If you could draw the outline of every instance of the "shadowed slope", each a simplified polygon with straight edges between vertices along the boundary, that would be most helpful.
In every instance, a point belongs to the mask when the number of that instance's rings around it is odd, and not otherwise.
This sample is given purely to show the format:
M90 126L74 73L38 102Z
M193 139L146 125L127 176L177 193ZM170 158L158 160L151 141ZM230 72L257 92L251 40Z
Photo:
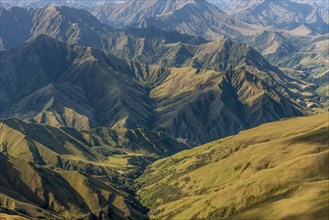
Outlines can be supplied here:
M41 34L38 38L16 49L11 50L1 57L1 65L7 67L1 70L1 96L0 103L2 115L8 117L18 117L22 119L32 119L37 122L50 124L56 126L61 125L72 126L80 129L94 127L98 125L114 127L149 127L146 120L152 117L147 90L131 77L129 68L123 61L111 56L107 56L100 50L63 43ZM6 84L9 80L12 84Z
M1 89L0 103L2 117L13 117L58 127L62 125L83 129L104 126L112 128L145 128L157 131L163 131L175 138L182 138L197 143L204 143L266 122L308 113L306 102L308 101L302 93L302 84L288 77L277 68L271 65L258 53L246 45L227 40L197 45L179 43L164 45L168 50L165 54L154 52L152 47L150 52L159 63L149 60L144 51L135 58L150 64L143 64L133 61L124 61L93 48L67 44L44 35L40 36L20 47L7 51L0 56L0 64L6 67L1 72Z

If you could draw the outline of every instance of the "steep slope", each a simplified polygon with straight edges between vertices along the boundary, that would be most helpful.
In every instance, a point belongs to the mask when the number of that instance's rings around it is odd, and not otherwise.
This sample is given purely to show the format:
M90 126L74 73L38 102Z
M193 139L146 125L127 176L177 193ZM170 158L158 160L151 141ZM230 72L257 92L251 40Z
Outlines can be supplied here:
M251 8L250 7L263 1L264 0L236 0L232 1L220 0L207 0L211 3L215 5L220 9L228 13L229 14L234 14L235 11L247 8ZM289 1L294 2L306 4L313 6L320 6L325 8L329 8L329 5L327 1L323 0L291 0ZM274 2L275 4L275 1L271 1Z
M141 187L138 193L143 204L151 208L149 215L151 219L193 219L197 218L214 219L270 219L274 218L287 219L326 219L328 215L328 190L329 178L327 170L329 159L329 153L328 148L329 114L297 118L262 125L256 128L241 132L237 135L223 139L186 151L177 154L171 157L157 161L148 167L147 171L137 180Z
M200 143L206 142L214 137L223 137L234 133L234 130L240 130L256 126L262 123L276 120L282 116L290 117L294 115L301 115L306 113L304 108L306 97L298 92L301 89L294 85L290 79L285 77L278 69L271 67L256 51L245 48L245 55L242 47L231 50L241 52L241 61L238 56L232 56L232 61L227 57L223 60L230 60L230 65L223 70L219 69L226 63L216 61L216 56L220 60L223 55L214 55L214 64L222 64L218 67L219 71L196 69L190 67L176 68L172 68L170 73L162 83L151 90L151 96L156 102L156 106L157 118L155 126L164 131L172 136L186 138L190 140L196 140ZM202 56L206 59L206 55Z
M250 24L254 24L259 25L266 27L274 27L278 29L290 31L296 35L319 34L325 34L329 32L329 28L328 11L329 9L320 7L321 6L300 3L294 2L289 0L285 1L262 0L255 3L248 7L237 8L234 12L234 17L235 17Z
M175 65L176 59L185 59L186 53L196 53L199 47L192 47L180 44L181 43L195 46L207 43L203 38L180 33L172 30L166 31L162 30L146 23L144 28L129 28L122 30L115 30L110 28L106 25L102 24L93 16L87 12L82 10L66 7L47 6L42 8L28 9L18 8L0 9L0 15L2 23L2 30L0 34L2 49L8 49L17 46L30 39L40 34L46 34L54 38L71 43L78 43L99 48L118 57L126 59L135 59L141 62L146 62L150 64ZM325 36L299 36L292 32L288 33L281 30L262 30L255 35L245 36L240 39L236 39L244 42L254 47L266 57L270 62L283 68L289 68L305 72L301 75L309 74L311 76L325 73L327 56L316 48L326 47ZM196 11L202 11L204 6L202 2L195 4L191 2L180 3L182 7L188 5L192 4ZM145 9L150 10L154 5L161 4L154 1L147 1L142 4L149 5ZM206 23L207 17L201 16L202 23ZM177 11L179 16L186 9ZM216 33L214 38L223 39ZM135 9L136 13L144 10L142 7L140 10ZM212 47L217 48L217 43L213 43ZM159 11L167 9L165 8L156 9ZM309 83L313 83L313 80L308 80ZM126 4L114 4L122 6ZM167 59L175 59L168 62Z
M287 55L298 51L299 48L302 43L295 37L283 32L269 31L265 31L260 34L253 37L253 42L250 42L251 45L255 45L255 49L262 52L263 55L268 57L271 55L273 55L279 59L281 56L281 61L283 56L287 56Z
M37 122L50 124L56 126L61 125L72 126L80 129L98 126L123 127L148 127L148 121L152 116L147 90L131 77L129 67L122 61L114 57L105 55L102 51L88 47L67 44L55 40L42 34L34 40L18 48L8 51L1 56L1 66L6 67L1 72L1 98L0 103L2 115L6 117L18 117L22 119L32 119Z
M302 65L302 60L312 59L319 60L321 64L321 58L326 56L322 51L316 50L317 46L316 45L321 43L325 38L326 35L314 36L295 36L285 31L264 31L257 35L253 36L246 40L246 42L251 45L273 64L285 68L293 68L298 69L298 64ZM321 65L325 63L323 60ZM321 44L324 46L324 43Z
M43 7L49 5L63 6L67 6L77 8L84 8L86 9L98 4L99 4L100 0L87 0L89 1L73 0L68 1L66 0L31 0L27 1L23 0L8 0L1 2L2 6L5 7L21 7L30 8ZM105 0L108 2L115 1L113 0Z
M327 101L327 96L324 91L328 81L327 77L328 73L328 61L329 57L327 47L328 49L328 34L325 35L297 37L281 31L279 32L266 31L261 34L251 38L247 44L254 45L257 50L262 52L263 56L271 63L274 64L287 74L304 82L308 85L304 90L304 92L312 91L319 94L321 98L321 101L316 101L326 108L328 106Z
M166 29L174 29L184 33L195 35L206 35L209 37L218 37L219 34L236 38L253 33L257 33L259 31L257 27L251 26L244 23L229 16L205 0L196 1L196 0L183 1L175 0L163 1L159 0L143 1L134 0L116 4L106 3L95 6L92 12L94 15L102 21L116 27L129 26L142 26L150 24L159 27Z
M1 190L0 196L1 202L1 212L9 214L10 220L12 214L24 217L27 219L36 218L58 219L77 218L91 218L95 217L106 218L118 216L118 219L127 219L129 216L135 218L147 219L147 217L141 213L142 208L138 207L127 199L128 194L121 192L110 185L95 178L76 171L69 171L54 170L38 166L21 159L13 158L0 153L1 163L0 180Z
M232 1L220 0L208 0L208 1L216 6L220 9L224 11L228 14L234 14L234 11L244 8L248 8L255 4L263 0L236 0Z
M117 39L126 36L138 39L143 38L160 41L166 43L173 43L180 42L194 44L200 44L207 41L201 37L191 36L173 30L167 31L152 26L148 26L139 29L135 28L129 28L117 30L113 29L97 20L98 19L85 10L61 6L48 5L43 7L26 9L17 7L7 8L0 8L1 27L0 38L0 50L6 50L18 46L31 39L36 37L41 34L45 34L53 38L69 43L74 43L98 48L108 50L114 46Z
M79 131L72 128L57 128L27 123L14 119L7 119L0 122L0 158L1 164L0 179L1 193L0 191L1 208L6 213L11 214L15 213L26 217L67 218L77 218L89 215L116 217L120 219L129 217L145 219L145 209L127 191L130 187L130 178L141 173L147 164L161 157L171 155L179 151L187 149L187 145L182 144L160 133L153 133L144 129L129 130L125 129L113 130L106 128L98 128L94 130Z
M85 10L66 7L56 7L53 5L49 5L41 8L34 8L28 9L16 7L10 8L8 9L0 8L1 26L1 30L0 34L1 40L0 49L9 49L17 46L32 38L36 37L41 34L46 34L56 39L70 43L78 43L84 45L101 48L106 39L111 31L111 30L108 26L103 24Z
M173 30L164 30L154 26L150 25L149 25L145 27L135 28L134 27L122 29L117 30L117 31L121 31L126 35L131 36L137 38L145 38L149 40L154 40L161 41L161 43L165 43L167 44L180 42L195 45L196 45L208 42L205 39L200 36L196 36L190 35Z
M152 52L154 60L149 60L144 50L136 59L148 64L142 64L132 61L124 61L114 57L105 55L102 51L88 47L66 44L45 36L41 36L22 46L4 53L0 57L0 64L6 67L1 72L1 117L17 117L21 119L56 126L64 125L81 129L103 126L114 128L146 128L156 131L163 131L175 138L182 138L197 143L203 143L238 132L240 130L285 117L307 114L309 110L306 108L309 97L302 94L301 82L292 80L275 67L270 65L260 54L246 45L227 40L197 45L177 43L165 45L169 48L166 54ZM213 117L206 116L212 111ZM151 64L157 60L159 65Z
M287 1L257 0L254 1L233 1L228 4L229 12L232 16L250 24L255 24L264 26L264 31L255 35L246 37L240 40L255 48L273 64L283 68L288 68L296 70L303 71L303 73L298 76L309 75L305 78L311 78L315 75L326 73L328 56L323 53L318 47L327 48L329 44L325 41L329 32L329 9L321 6L321 2L328 6L327 1ZM216 1L216 5L221 6L221 1ZM309 83L313 83L313 80L306 79Z

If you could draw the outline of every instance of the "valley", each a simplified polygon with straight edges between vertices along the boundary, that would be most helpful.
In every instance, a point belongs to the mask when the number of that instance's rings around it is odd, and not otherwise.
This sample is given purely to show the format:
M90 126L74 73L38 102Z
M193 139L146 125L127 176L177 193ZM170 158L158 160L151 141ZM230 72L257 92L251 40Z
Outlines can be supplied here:
M120 220L175 219L179 220L206 219L216 220L221 219L327 219L329 215L328 151L329 147L329 71L329 6L323 1L295 0L278 1L270 0L235 1L209 0L134 0L114 1L110 0L70 1L36 0L8 0L0 2L0 219L79 219Z
M166 155L171 155L182 150L189 149L189 145L180 143L173 139L160 133L155 133L141 129L136 130L99 128L91 130L78 130L67 127L56 128L46 125L39 125L32 123L28 123L15 119L9 119L0 121L1 138L0 143L1 169L0 173L1 192L0 199L2 212L9 214L14 213L23 217L30 218L44 217L43 218L70 219L106 216L117 219L133 218L146 219L146 210L132 195L132 180L141 174L148 164Z

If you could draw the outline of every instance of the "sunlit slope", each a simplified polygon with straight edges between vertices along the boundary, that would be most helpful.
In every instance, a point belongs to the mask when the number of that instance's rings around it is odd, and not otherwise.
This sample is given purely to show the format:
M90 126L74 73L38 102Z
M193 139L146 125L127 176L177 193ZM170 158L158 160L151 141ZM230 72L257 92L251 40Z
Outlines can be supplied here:
M149 215L152 219L192 219L196 218L223 219L227 218L234 219L327 219L328 213L329 174L327 168L329 164L328 137L329 114L296 118L262 125L256 128L241 132L237 135L209 143L191 150L181 152L171 157L157 161L151 165L147 170L137 181L142 186L138 193L143 204L151 208Z
M195 143L206 143L270 121L274 121L284 118L309 114L308 103L313 103L314 94L303 95L303 83L292 79L270 64L258 53L246 45L227 40L218 43L209 43L202 46L189 45L180 43L172 44L173 49L163 57L165 66L122 60L93 48L63 43L45 35L41 35L35 39L15 49L7 51L0 55L0 64L7 66L0 73L1 92L0 99L0 116L6 118L16 118L56 127L67 126L79 129L86 129L98 127L123 128L145 128L150 130L164 132L173 138L182 138Z
M41 217L49 219L75 219L86 216L92 216L109 215L108 209L111 210L111 215L134 216L140 217L143 219L147 218L143 214L139 212L143 208L136 206L134 207L133 201L129 201L129 195L117 189L110 184L89 175L76 171L67 171L39 166L22 159L13 158L0 153L1 163L0 179L1 191L0 195L1 207L2 212L11 215L17 215L25 217L29 219L34 218Z
M151 90L151 98L155 100L156 106L155 110L156 116L155 126L159 130L164 131L174 137L181 137L201 143L206 143L219 137L225 137L237 133L237 131L254 127L266 122L273 121L288 117L305 114L305 110L301 107L308 98L301 99L297 85L295 93L290 90L295 87L291 84L287 87L277 82L282 79L274 80L280 76L272 72L266 73L255 70L251 67L246 68L239 68L222 72L211 70L196 69L191 67L185 67L183 68L171 68L171 72L162 82L162 83Z
M188 147L160 133L156 133L141 129L130 130L126 129L117 129L99 128L91 130L78 130L66 127L58 128L30 123L26 123L17 119L0 120L0 211L9 215L17 215L29 218L35 218L39 216L49 218L71 218L76 219L81 217L102 215L117 219L132 217L140 219L147 218L144 214L145 210L133 197L129 190L131 178L141 173L145 166L159 157L167 156L187 148Z

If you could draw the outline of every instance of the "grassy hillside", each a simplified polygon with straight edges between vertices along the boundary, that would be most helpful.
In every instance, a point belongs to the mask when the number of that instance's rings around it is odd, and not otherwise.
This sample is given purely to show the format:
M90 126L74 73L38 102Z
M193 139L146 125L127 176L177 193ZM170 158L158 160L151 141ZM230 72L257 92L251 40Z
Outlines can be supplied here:
M145 210L134 197L130 187L133 179L143 171L146 165L161 157L171 155L177 152L189 148L184 144L180 143L160 133L156 133L141 129L130 130L126 129L117 129L99 128L91 130L78 130L66 127L56 128L49 126L28 123L15 119L0 120L0 211L9 215L17 215L29 218L43 217L50 218L76 218L102 215L118 219L131 217L145 219Z
M295 118L262 125L256 128L241 132L237 135L223 139L189 150L177 154L171 157L159 160L149 166L147 171L137 180L141 187L138 193L143 204L151 208L149 215L152 219L197 219L201 218L212 219L327 219L328 214L329 176L327 168L329 164L329 114Z

